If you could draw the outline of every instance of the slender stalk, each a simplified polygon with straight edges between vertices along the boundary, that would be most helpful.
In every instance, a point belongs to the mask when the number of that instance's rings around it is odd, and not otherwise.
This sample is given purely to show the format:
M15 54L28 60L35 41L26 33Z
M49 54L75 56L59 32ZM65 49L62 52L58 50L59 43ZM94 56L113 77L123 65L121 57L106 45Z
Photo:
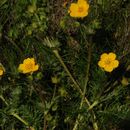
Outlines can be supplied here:
M58 59L65 70L72 81L74 83L75 87L81 95L82 97L84 95L79 85L75 80L70 72L62 59L58 52L58 50L53 50L53 52ZM88 106L92 106L91 105L88 99L86 97L84 98L86 103L87 103Z
M70 72L62 59L58 52L58 50L53 50L53 51L55 55L58 59L65 70L70 78L74 84L76 88L79 92L79 93L83 95L82 91L79 86L77 82L75 80Z
M46 130L47 126L46 125L46 118L44 116L44 126L43 130Z
M70 78L74 84L76 89L78 90L82 97L82 100L80 106L82 107L84 101L84 99L87 104L89 108L91 105L89 101L85 96L87 83L88 83L88 76L90 65L87 67L87 77L86 75L87 81L85 81L84 89L83 93L79 85L75 80L70 72L62 59L58 52L58 50L53 50L53 52L58 59L65 70ZM93 117L93 124L94 130L98 130L98 126L96 120L95 122L96 118L95 114L93 110L92 110L90 111ZM75 125L73 130L76 130L75 127L77 128L78 122L79 121L76 121L76 125ZM80 116L79 114L78 118ZM91 59L91 56L90 57Z
M84 101L86 91L89 78L89 73L91 61L91 51L92 49L90 44L88 54L88 61L86 70L86 74L84 86L83 88L84 88L82 97L79 109L82 109ZM76 120L75 124L73 128L73 130L77 130L80 118L81 118L81 114L78 114L78 116ZM93 122L93 126L95 130L98 130L98 127L96 122L94 121ZM97 118L96 117L94 113L95 112L92 112L93 118L96 118L94 119L93 120L95 120ZM91 106L92 105L89 105L89 109Z
M11 113L10 115L14 116L16 118L20 121L27 126L29 126L29 124L18 115L15 113Z
M79 92L81 95L82 97L83 95L83 93L79 85L75 80L70 72L62 59L58 52L58 50L53 50L54 53L57 58L60 62L63 67L72 81L74 83L75 87ZM87 101L88 106L90 106L90 104L88 100L88 99L85 98L86 103Z
M57 86L55 84L54 89L53 95L52 98L52 102L54 100L56 93L56 88Z
M0 98L7 106L8 104L2 95L0 95Z

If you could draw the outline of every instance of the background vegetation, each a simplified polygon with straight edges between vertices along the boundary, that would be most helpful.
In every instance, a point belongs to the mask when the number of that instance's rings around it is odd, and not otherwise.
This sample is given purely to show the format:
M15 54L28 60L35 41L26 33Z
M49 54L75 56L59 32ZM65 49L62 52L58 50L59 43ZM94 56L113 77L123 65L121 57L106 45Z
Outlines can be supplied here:
M129 84L130 70L130 5L129 0L89 0L88 2L90 6L88 16L82 19L71 18L68 13L68 9L72 1L73 0L0 0L0 61L5 69L5 73L0 78L0 129L5 130L69 130L76 130L74 127L77 123L77 130L125 130L130 130L129 122L130 120L130 88ZM114 52L121 65L111 73L107 73L97 66L100 56L103 52ZM29 74L22 74L18 72L18 67L21 62L28 57L34 57L39 65L40 66L39 70L31 75Z

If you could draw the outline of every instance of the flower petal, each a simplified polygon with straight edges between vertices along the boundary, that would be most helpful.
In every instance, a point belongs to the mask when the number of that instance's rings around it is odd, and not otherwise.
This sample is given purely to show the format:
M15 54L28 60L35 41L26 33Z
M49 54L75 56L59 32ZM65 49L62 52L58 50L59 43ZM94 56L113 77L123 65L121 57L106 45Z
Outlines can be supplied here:
M76 3L72 3L70 6L69 11L70 9L70 13L76 11L78 9L78 5Z
M33 71L37 71L39 69L39 65L35 65L35 66L33 70Z
M101 60L103 60L107 58L108 56L108 54L107 53L103 53L100 57Z
M108 55L111 60L115 60L116 58L116 54L111 52L108 54Z
M99 67L104 68L105 66L105 65L104 61L99 61L98 64Z
M1 68L0 71L0 76L2 76L4 72Z
M119 61L117 60L115 60L111 63L113 64L113 68L117 68L119 65Z
M20 64L18 68L19 71L22 71L24 68L24 64Z
M105 65L104 70L108 72L112 72L113 71L113 67L111 66L106 66Z

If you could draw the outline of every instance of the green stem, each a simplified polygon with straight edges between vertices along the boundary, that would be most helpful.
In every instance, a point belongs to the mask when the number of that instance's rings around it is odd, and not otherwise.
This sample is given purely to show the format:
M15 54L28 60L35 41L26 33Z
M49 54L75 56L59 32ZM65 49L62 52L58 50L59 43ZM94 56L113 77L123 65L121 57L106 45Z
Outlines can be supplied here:
M55 84L54 89L53 95L52 98L52 102L54 100L56 93L56 88L57 86Z
M88 76L85 77L87 77L87 81L85 81L85 86L84 84L85 88L84 86L84 91L83 93L79 85L75 80L70 72L62 59L58 52L58 50L53 50L53 52L58 59L65 70L70 78L74 84L76 89L78 90L82 97L82 99L81 104L83 104L84 99L87 104L89 108L91 105L89 101L85 96L87 83L88 83ZM91 110L91 113L93 117L93 124L94 130L98 130L98 126L96 120L95 122L96 118L94 111ZM89 74L88 71L89 73L90 64L87 68L87 76ZM77 124L79 124L77 122L79 121L76 121L76 126L73 126L77 128ZM72 129L75 130L77 129ZM81 106L83 105L79 105Z
M65 70L70 78L74 84L76 89L78 90L82 97L84 95L79 85L75 80L70 72L62 59L58 52L58 50L53 50L53 52L58 59ZM84 98L86 103L87 103L88 106L92 106L91 105L88 99L86 97Z
M8 106L8 104L2 95L0 95L0 99Z
M86 90L89 78L89 72L91 60L91 48L89 48L88 59L87 67L86 72L86 76L84 85L83 89L84 88L82 97L79 109L82 109L84 101ZM77 130L79 122L78 120L80 120L81 116L81 114L78 114L78 116L76 120L75 124L73 128L73 130Z
M93 107L97 106L99 102L100 101L96 100L91 104L91 107L90 105L88 109L89 111L93 109Z
M65 64L58 52L58 50L53 50L53 51L55 55L58 59L65 70L70 78L74 84L76 88L80 93L81 94L83 94L81 89L80 88L78 84L73 77Z
M83 89L84 88L82 97L79 109L82 109L84 101L86 91L88 83L89 77L89 73L91 61L91 51L92 49L90 44L89 48L88 57L88 61L86 71L86 76L84 85ZM91 111L91 113L93 116L93 128L96 130L98 130L98 126L96 122L95 121L96 117L93 111ZM78 114L78 116L76 120L75 124L73 128L73 130L77 130L80 118L81 118L81 114ZM90 109L92 105L89 105L89 107Z
M27 126L29 126L29 124L18 115L15 113L11 113L10 115L14 116L16 118L20 121Z

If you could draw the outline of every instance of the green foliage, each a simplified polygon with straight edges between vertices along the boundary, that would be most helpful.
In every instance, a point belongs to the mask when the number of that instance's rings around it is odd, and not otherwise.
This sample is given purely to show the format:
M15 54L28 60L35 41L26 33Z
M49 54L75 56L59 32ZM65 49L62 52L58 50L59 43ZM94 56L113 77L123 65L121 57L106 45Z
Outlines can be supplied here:
M87 17L80 19L70 17L68 11L71 1L57 0L18 0L0 0L0 62L6 70L0 78L0 129L3 130L82 130L124 130L130 128L125 128L126 124L124 122L129 120L130 108L129 69L130 59L129 61L130 47L130 4L129 0L89 0L90 9ZM98 66L98 63L101 53L115 52L120 63L119 67L110 73L106 72ZM30 74L23 74L18 71L18 67L27 57L34 57L39 67L38 71ZM123 77L128 81L124 86L122 81ZM64 2L68 2L63 7ZM77 129L73 128L77 125Z

